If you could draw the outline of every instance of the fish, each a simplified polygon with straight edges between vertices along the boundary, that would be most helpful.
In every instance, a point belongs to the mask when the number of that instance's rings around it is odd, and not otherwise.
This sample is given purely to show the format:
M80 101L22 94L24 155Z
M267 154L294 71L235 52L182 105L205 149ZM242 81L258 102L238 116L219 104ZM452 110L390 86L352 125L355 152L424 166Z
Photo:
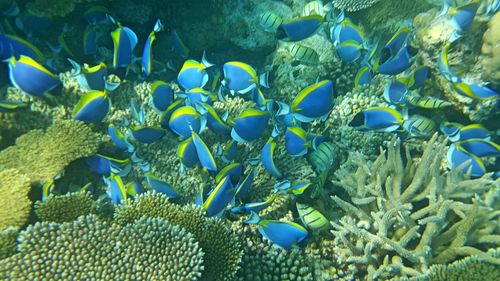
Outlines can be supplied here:
M287 221L271 220L266 219L262 220L255 212L251 212L250 218L244 221L248 224L258 224L258 230L264 238L270 241L275 245L281 248L290 249L297 246L301 242L308 237L309 233L304 227L299 224L292 222Z
M311 142L307 138L307 133L300 127L287 127L285 134L285 143L287 154L294 157L303 156L308 152L308 148L311 146Z
M391 37L384 47L382 51L384 53L380 56L390 56L388 57L395 56L398 52L399 54L400 50L404 48L407 44L411 34L411 28L409 27L402 27Z
M465 162L469 161L469 164L464 167L462 171L464 173L470 172L470 176L475 178L483 176L486 172L486 168L482 160L478 157L466 151L466 150L456 143L452 143L449 148L447 154L448 165L450 169L455 169L453 168L461 167Z
M197 155L198 155L198 159L203 169L212 172L217 172L217 165L213 156L209 148L196 132L193 130L192 132L191 130L192 138L193 142L195 146Z
M359 88L360 86L369 85L371 82L373 75L373 74L369 66L363 66L357 73L355 77L355 88Z
M455 83L460 81L460 78L455 74L453 70L449 64L448 53L451 45L449 42L445 44L441 50L439 57L439 68L441 75L442 75L450 82Z
M145 76L149 76L151 74L153 62L152 47L153 44L156 39L156 33L157 33L163 30L163 24L162 24L160 19L159 18L156 22L152 32L149 34L144 47L142 57L142 69L145 75Z
M452 126L453 130L448 130L444 133L449 137L450 141L454 142L463 141L470 139L480 139L491 140L492 135L490 131L481 124L472 124L465 126L461 125L461 124L445 122L444 125L448 127ZM440 129L443 131L443 124Z
M182 95L186 98L186 104L189 105L193 106L197 103L201 103L212 104L218 98L208 91L202 88L194 88L187 91ZM180 95L178 94L178 96L182 96Z
M405 83L398 79L393 79L390 83L385 86L384 91L383 97L388 103L402 107L408 106L409 102L407 98L411 93Z
M107 132L111 139L117 148L124 151L132 152L135 150L132 144L130 144L124 134L117 128L112 124L109 124Z
M2 2L0 7L0 11L2 15L7 16L14 17L19 15L20 11L19 7L16 1L14 0L7 0Z
M280 25L281 25L283 21L281 17L278 15L274 13L270 12L263 12L259 17L259 23L261 26L266 32L275 33Z
M500 10L500 0L485 0L484 2L483 0L483 5L486 6L486 15L488 15L490 16L494 14L498 11Z
M206 69L211 67L215 64L210 63L206 58L205 52L204 51L201 62L194 60L186 60L178 74L177 79L178 84L186 91L196 88L203 88L207 83L209 79L209 76Z
M317 119L326 119L333 108L335 100L335 90L333 82L330 80L323 80L307 87L300 91L292 102L291 107L291 111L296 119L302 122L310 122Z
M168 198L173 199L178 197L179 195L178 194L169 184L162 180L156 177L151 173L147 173L146 172L145 177L148 183L152 190L156 192L161 193L167 196Z
M332 27L331 26L330 33L330 39L333 44L337 47L346 42L351 41L355 42L359 45L363 45L365 41L365 37L364 32L360 27L356 25L348 18L344 18Z
M161 112L166 111L169 106L173 103L174 97L174 93L171 85L163 81L157 80L151 86L150 101L156 111Z
M361 57L361 51L362 51L364 47L356 42L351 40L350 41L346 41L340 44L336 49L337 53L342 60L348 62L353 62L357 60Z
M89 167L97 173L101 175L108 176L112 172L116 174L123 175L127 175L131 168L130 159L119 159L106 156L100 154L96 154L96 155L85 158L85 161Z
M279 182L274 185L274 193L285 194L299 195L303 194L306 190L312 186L312 183L308 181L295 183L292 183L286 180L285 181Z
M313 49L299 44L293 44L290 48L290 53L294 59L295 59L301 62L311 64L315 64L319 63L319 56L317 52Z
M127 200L127 189L123 183L121 177L112 173L111 172L109 179L107 180L107 184L109 189L107 192L111 200L111 201L114 205L118 205Z
M24 56L32 58L34 60L39 61L43 63L45 61L45 57L39 49L29 42L17 36L13 35L4 34L0 34L0 60L4 61L12 57L17 57Z
M243 166L239 163L233 163L228 165L219 171L215 178L215 182L219 182L223 178L229 176L231 181L234 183L234 182L238 182L241 175L243 171Z
M176 110L184 106L184 101L181 99L177 99L167 107L167 108L162 114L160 118L160 124L162 128L170 130L169 126L169 122L172 115Z
M456 142L456 145L468 152L478 157L496 157L500 156L500 145L499 145L492 141L483 139L469 139L464 141Z
M405 77L404 81L405 80L409 90L415 90L423 88L425 86L425 82L429 76L430 67L426 66L420 66L418 67L417 67L411 72L409 76Z
M255 140L259 138L263 133L267 126L270 116L269 112L256 109L246 109L241 112L239 116L233 120L233 127L231 130L231 138L237 142L250 142Z
M452 137L456 137L459 133L460 132L460 128L464 127L464 125L458 123L446 121L442 121L440 125L440 131L445 135L450 138Z
M184 138L189 138L191 135L191 130L199 133L203 130L206 123L206 118L201 116L194 107L188 106L183 106L175 110L170 117L168 125L170 130L176 134Z
M32 96L40 97L52 90L61 84L58 76L49 71L49 70L31 58L23 55L18 58L12 57L9 60L9 77L11 82L15 87Z
M46 201L46 200L50 194L54 189L55 185L54 183L54 179L50 179L42 185L42 192L41 197L42 201Z
M144 143L152 143L157 141L161 139L165 136L166 132L163 128L155 126L136 126L138 127L133 127L129 128L129 131L134 139L137 141Z
M276 32L276 38L279 40L289 42L295 42L303 40L308 38L316 34L322 25L324 21L323 17L319 15L311 15L291 19L293 20L284 21L280 24Z
M223 212L226 207L230 202L234 200L235 190L228 175L219 181L203 203L202 207L205 211L207 217L217 216Z
M75 61L69 58L68 59L73 68L71 72L71 76L76 77L79 85L84 89L88 91L102 91L106 90L111 92L115 90L120 84L119 82L110 82L106 81L108 74L107 66L102 62L92 67L84 66L83 67Z
M454 82L453 85L453 90L460 95L468 97L477 100L485 100L492 99L500 97L500 94L494 90L486 86L475 83L459 82Z
M237 152L237 144L239 144L235 141L233 140L228 143L224 145L224 148L222 145L218 144L217 148L216 155L221 158L222 161L227 164L228 163L232 161L236 156Z
M136 120L140 125L143 125L145 121L145 113L144 108L141 108L138 103L136 98L132 98L130 101L130 107L132 119Z
M145 193L146 191L140 181L135 180L126 185L127 193L128 194L132 196L136 196Z
M260 88L257 87L250 91L250 96L252 101L256 103L256 104L259 109L265 109L269 100L269 99L266 98Z
M0 100L0 113L11 113L21 109L24 109L29 107L29 105L30 104L19 101L14 101Z
M414 115L403 121L402 127L413 137L426 138L432 136L436 132L437 128L437 124L432 119L419 115Z
M111 105L107 91L91 91L84 94L80 99L76 105L73 111L74 120L78 120L84 122L97 123L101 122L107 115Z
M309 229L314 232L318 232L329 227L330 223L329 221L322 213L308 205L303 203L297 202L296 205L297 211L299 215L301 222Z
M415 94L410 94L405 96L405 98L409 104L422 108L431 109L450 107L452 105L450 102L436 98L429 96L422 96Z
M238 206L236 206L230 209L231 213L235 214L239 214L239 215L248 213L253 212L257 213L263 210L271 205L274 201L277 198L278 194L272 194L269 198L264 201L260 202L256 202L248 203Z
M264 167L271 175L279 179L283 178L283 174L274 163L274 152L276 145L276 144L273 138L272 137L268 139L268 140L264 146L261 151L261 160Z
M410 52L407 46L404 46L398 53L393 56L388 57L385 59L381 59L376 65L375 70L379 73L389 75L395 75L399 74L403 72L411 66L411 61Z
M258 76L257 73L253 67L245 63L237 61L228 61L223 66L223 71L224 79L220 82L224 87L230 90L231 94L237 93L244 94L259 86L259 85L269 89L268 76L268 72L264 73Z
M84 12L83 16L89 25L93 25L108 24L112 23L112 22L109 16L109 11L106 7L102 6L97 6L97 5L91 7Z
M240 180L235 187L235 195L237 199L244 199L248 194L253 183L256 173L254 168L251 168L247 175L243 178L244 177L240 177Z
M221 119L212 106L206 103L199 103L195 104L196 110L201 114L206 116L206 123L208 128L214 132L218 134L226 135L230 135L231 131L231 127L227 124L228 114L227 110Z
M136 46L138 42L138 38L134 31L127 27L122 26L117 22L118 26L111 34L112 39L114 47L113 58L113 68L127 67L132 61L133 51Z
M189 56L189 50L187 46L184 43L175 29L172 29L171 33L170 34L170 41L172 48L171 46L172 51L173 51L182 58L187 59Z
M481 3L480 4L481 0L473 0L468 3L455 7L451 7L447 1L443 1L443 8L438 16L449 15L451 16L451 24L457 31L462 32L469 27L473 20Z
M308 161L318 174L325 171L328 171L333 164L333 160L335 156L334 153L336 153L335 147L333 143L329 142L324 142L318 145L316 149L308 155Z
M325 16L325 14L329 7L324 7L323 3L319 0L315 0L309 2L303 7L301 15L303 16L316 15Z
M90 25L85 28L83 38L83 46L84 54L87 55L94 55L97 53L98 47L98 42L97 42L100 36L100 35L97 31L93 26Z
M352 120L348 125L358 130L363 131L371 131L392 132L400 128L403 123L403 117L399 112L394 109L386 107L371 107L373 108L368 108L356 114Z
M185 167L192 168L196 167L195 166L198 162L198 157L192 136L180 142L178 146L177 151L177 155L181 161L181 164Z

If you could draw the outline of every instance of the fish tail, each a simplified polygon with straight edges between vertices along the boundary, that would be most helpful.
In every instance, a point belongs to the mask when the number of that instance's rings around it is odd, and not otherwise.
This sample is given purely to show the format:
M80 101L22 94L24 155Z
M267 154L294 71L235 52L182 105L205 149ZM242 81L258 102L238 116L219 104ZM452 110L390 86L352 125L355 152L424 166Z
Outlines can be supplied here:
M259 77L259 84L266 88L267 88L271 87L269 85L268 79L269 75L269 72L264 72L266 73L262 73Z

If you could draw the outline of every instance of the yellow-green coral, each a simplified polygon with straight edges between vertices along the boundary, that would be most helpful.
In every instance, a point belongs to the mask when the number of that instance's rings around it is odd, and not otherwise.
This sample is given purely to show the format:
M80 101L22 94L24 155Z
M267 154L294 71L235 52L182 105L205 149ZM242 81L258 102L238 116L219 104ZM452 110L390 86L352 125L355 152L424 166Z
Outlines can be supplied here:
M28 221L32 203L28 196L31 189L30 180L27 176L14 169L7 169L0 171L0 194L2 194L0 198L0 232L11 226L17 228L21 228Z
M55 195L49 195L45 201L37 201L35 204L35 213L40 220L46 222L54 222L59 223L72 221L83 215L96 214L98 208L97 204L89 193L85 192L76 192L59 196Z
M345 10L350 12L354 11L358 11L372 6L376 3L380 1L381 0L333 0L332 3L334 7L341 10Z
M497 12L490 20L488 26L488 30L484 33L483 38L483 44L481 50L482 54L481 61L485 71L484 73L487 78L492 82L496 84L500 84L500 35L498 31L500 28L500 12Z
M17 281L30 280L72 280L76 281L91 280L170 280L174 281L199 280L202 271L203 253L200 247L192 235L180 226L174 226L165 220L157 218L142 218L128 225L121 226L116 224L111 225L92 216L81 216L77 221L61 224L41 222L30 226L19 235L19 253L0 261L0 279Z
M18 232L18 229L14 227L10 227L2 231L0 231L0 260L1 260L10 256L14 254L17 243L16 245L16 240Z
M94 133L89 126L80 121L59 121L48 128L46 132L39 130L33 130L17 139L15 146L11 146L0 152L0 170L14 168L25 174L34 182L44 183L50 180L63 171L66 166L72 161L82 157L90 156L96 153L100 140L98 134Z

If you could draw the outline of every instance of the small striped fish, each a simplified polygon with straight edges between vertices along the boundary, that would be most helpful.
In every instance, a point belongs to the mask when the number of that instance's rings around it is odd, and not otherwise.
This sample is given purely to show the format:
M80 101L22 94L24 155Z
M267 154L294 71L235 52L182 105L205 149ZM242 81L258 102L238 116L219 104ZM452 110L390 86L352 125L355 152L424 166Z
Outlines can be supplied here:
M327 218L321 213L317 210L305 204L297 202L296 205L299 216L302 222L305 226L313 231L320 231L325 228L329 226L329 222Z
M297 44L293 44L291 48L290 47L290 52L294 59L301 61L301 62L315 64L319 62L319 56L317 52L313 49L302 45Z
M418 107L423 108L429 109L442 108L451 106L451 103L443 100L438 99L433 97L425 96L421 96L414 94L406 96L406 100L411 104Z
M282 21L281 17L274 13L270 12L265 12L260 15L260 19L259 20L260 24L264 29L265 31L273 33L276 32L276 31L283 21Z
M410 135L414 137L429 137L436 132L437 128L437 124L431 119L420 115L414 115L403 122L403 128L407 130Z
M302 12L302 16L317 15L319 15L324 16L325 12L323 8L323 5L321 1L317 0L309 2L305 5Z
M309 165L310 163L318 174L324 171L328 171L332 165L335 151L335 148L333 144L328 142L322 142L316 149L316 150L309 154L308 159Z

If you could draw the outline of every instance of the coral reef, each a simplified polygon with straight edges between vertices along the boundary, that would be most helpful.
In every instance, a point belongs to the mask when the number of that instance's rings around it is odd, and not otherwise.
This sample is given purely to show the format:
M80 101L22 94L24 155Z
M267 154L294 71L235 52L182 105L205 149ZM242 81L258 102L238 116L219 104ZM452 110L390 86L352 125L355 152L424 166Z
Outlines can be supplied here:
M2 199L0 211L0 232L10 227L21 228L27 223L31 208L32 203L28 196L31 189L30 180L27 176L14 169L4 169L0 171L0 191L2 195Z
M27 10L32 14L38 16L51 18L52 17L61 17L73 12L77 4L87 2L93 2L96 0L70 0L66 1L54 0L35 0L27 4Z
M369 8L381 0L363 0L361 1L357 0L333 0L332 3L334 7L338 9L343 10L350 12L357 11L368 8ZM390 2L386 0L385 2Z
M98 209L98 205L93 199L90 193L86 192L76 192L63 195L50 195L43 201L36 201L34 207L35 213L40 220L44 222L52 222L57 223L70 222L84 215L96 214Z
M201 276L203 257L203 253L192 235L180 226L171 225L168 221L157 218L142 218L128 225L121 226L100 221L94 216L83 216L73 222L60 224L44 222L29 226L26 230L20 233L18 249L19 253L0 261L0 275L3 280L58 280L62 279L81 280L197 280Z
M435 135L428 143L419 161L411 157L408 148L401 156L400 141L393 138L387 151L382 151L379 157L373 162L368 162L358 154L353 154L350 161L355 168L338 170L335 174L340 179L334 183L348 192L349 198L331 197L346 213L339 221L333 221L333 233L339 243L343 243L348 249L344 254L345 262L353 263L364 269L368 280L385 279L398 276L405 277L417 276L425 272L430 265L448 263L462 256L477 255L482 259L499 263L500 259L491 256L482 251L484 245L500 246L500 232L498 228L499 212L492 212L498 205L498 189L500 179L494 180L488 175L478 179L469 179L461 173L460 169L444 173L440 169L445 151L443 142Z
M10 256L14 254L17 245L16 243L16 239L18 234L18 230L14 227L10 227L1 231L0 232L0 260L1 260Z
M51 180L64 170L65 167L72 161L82 157L90 156L96 153L98 148L100 139L98 135L92 131L90 127L81 122L68 120L57 122L45 131L39 130L33 130L17 139L16 145L7 148L0 152L0 170L13 168L28 176L32 182L44 183Z
M500 28L500 13L496 13L490 20L488 24L488 28L483 36L483 44L481 50L482 56L480 61L485 70L483 73L486 78L490 81L496 84L500 84L500 36L498 32L497 32Z
M158 193L146 193L137 197L133 200L127 201L118 207L115 213L115 221L119 224L124 225L138 219L143 216L160 218L168 220L171 224L180 226L193 234L195 240L197 240L204 254L204 271L201 279L209 281L227 281L232 280L238 270L241 259L241 251L238 239L228 226L222 220L211 218L205 218L202 210L188 205L182 206L176 205L170 202L166 196Z

